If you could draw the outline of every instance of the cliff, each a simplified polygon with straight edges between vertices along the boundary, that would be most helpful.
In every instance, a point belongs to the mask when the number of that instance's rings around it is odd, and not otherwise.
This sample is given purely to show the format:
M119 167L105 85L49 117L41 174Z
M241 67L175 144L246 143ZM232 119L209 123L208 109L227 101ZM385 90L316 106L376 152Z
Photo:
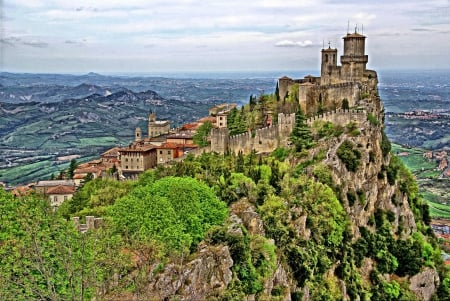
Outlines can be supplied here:
M188 168L194 168L196 161L204 170L197 169L195 176L210 184L221 199L229 204L230 213L224 225L211 228L205 238L189 256L172 260L151 276L145 286L147 300L314 300L398 300L431 300L440 282L436 267L439 263L439 252L427 224L427 209L420 200L414 180L408 172L390 152L390 144L383 132L383 108L375 88L360 101L368 103L364 111L338 111L307 120L315 140L313 148L298 153L284 149L278 149L268 157L256 156L250 149L247 156L203 154L191 162ZM180 175L184 162L178 164L170 170ZM257 140L262 131L254 137L246 134L249 141ZM141 300L140 295L133 294L132 300ZM274 127L266 129L277 135ZM245 149L245 138L240 147ZM214 174L220 175L215 181Z

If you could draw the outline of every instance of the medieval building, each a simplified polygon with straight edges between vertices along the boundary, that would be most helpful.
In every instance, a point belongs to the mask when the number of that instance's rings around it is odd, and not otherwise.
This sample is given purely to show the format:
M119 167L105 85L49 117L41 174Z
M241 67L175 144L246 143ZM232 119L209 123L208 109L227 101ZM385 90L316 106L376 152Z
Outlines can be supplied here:
M292 79L286 76L283 77L278 80L278 95L279 99L284 99L290 95L296 94L298 100L303 111L306 115L310 116L327 111L351 107L355 107L366 104L360 104L360 100L363 100L365 94L371 92L369 87L376 87L377 81L377 75L375 71L367 69L368 57L365 53L365 36L356 32L350 33L343 37L344 43L344 52L340 59L341 65L338 65L338 50L329 46L321 50L321 77L315 77L310 75L306 76L302 79Z

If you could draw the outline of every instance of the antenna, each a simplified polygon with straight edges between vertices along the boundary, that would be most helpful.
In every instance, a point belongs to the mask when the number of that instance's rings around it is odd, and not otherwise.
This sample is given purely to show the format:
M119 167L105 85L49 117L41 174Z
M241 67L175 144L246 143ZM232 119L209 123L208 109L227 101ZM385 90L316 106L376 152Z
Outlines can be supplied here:
M347 33L348 35L349 33L349 20L348 20Z
M363 24L360 26L362 27L361 30L361 34L364 34L364 31Z
M322 49L325 49L324 42L324 38L323 40L323 45Z
M357 28L358 28L356 23L355 28L355 33L357 33Z

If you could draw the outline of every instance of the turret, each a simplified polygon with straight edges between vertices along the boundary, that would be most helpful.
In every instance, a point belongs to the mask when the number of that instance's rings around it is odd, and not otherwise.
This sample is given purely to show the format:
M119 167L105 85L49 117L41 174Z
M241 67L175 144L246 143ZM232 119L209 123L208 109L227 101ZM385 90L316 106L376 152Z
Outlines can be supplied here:
M353 34L348 33L344 38L344 54L341 58L342 70L342 75L346 80L351 81L355 81L360 80L363 76L366 69L366 65L368 61L368 55L365 55L365 41L366 37L360 34L355 31Z

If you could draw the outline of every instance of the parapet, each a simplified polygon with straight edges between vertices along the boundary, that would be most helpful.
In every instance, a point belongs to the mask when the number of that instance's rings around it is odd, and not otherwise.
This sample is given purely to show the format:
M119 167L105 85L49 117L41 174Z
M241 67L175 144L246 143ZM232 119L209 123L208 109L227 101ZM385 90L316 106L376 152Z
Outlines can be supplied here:
M90 230L98 229L102 224L103 222L103 218L91 216L86 216L86 223L84 224L80 224L80 218L78 217L73 217L72 219L78 231L82 233L84 233Z

